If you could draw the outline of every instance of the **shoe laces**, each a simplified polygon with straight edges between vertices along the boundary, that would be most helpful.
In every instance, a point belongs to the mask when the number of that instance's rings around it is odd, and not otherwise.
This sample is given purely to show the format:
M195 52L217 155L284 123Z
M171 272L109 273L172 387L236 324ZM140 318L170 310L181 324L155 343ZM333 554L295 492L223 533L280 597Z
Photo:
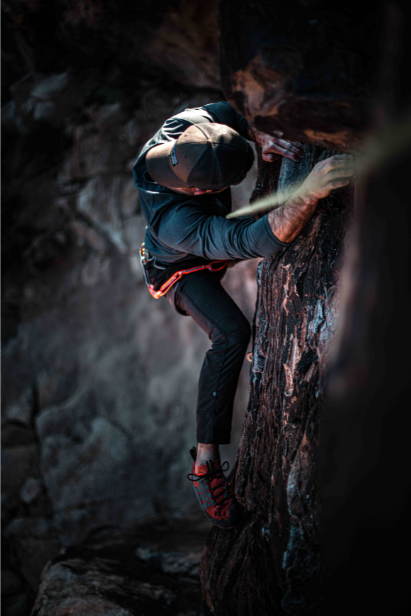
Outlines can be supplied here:
M229 496L227 493L227 481L224 474L229 468L229 464L226 460L219 468L215 468L212 461L207 461L206 464L208 469L207 473L201 474L200 475L193 473L188 474L187 478L191 481L200 483L207 487L215 503L219 507L221 507ZM214 485L210 484L214 483Z

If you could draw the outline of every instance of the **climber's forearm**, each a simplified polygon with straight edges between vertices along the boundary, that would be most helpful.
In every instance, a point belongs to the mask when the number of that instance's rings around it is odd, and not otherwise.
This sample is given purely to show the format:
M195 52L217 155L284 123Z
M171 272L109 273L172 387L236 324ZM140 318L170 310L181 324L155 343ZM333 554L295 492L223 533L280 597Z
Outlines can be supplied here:
M312 216L319 200L328 196L332 190L348 185L353 174L353 157L348 154L335 155L316 164L294 195L282 206L272 211L268 216L268 222L273 233L281 242L290 243L295 239L304 228Z
M282 242L289 243L296 239L311 218L317 206L318 199L306 196L299 195L295 195L285 204L269 213L268 220L271 229L274 235Z

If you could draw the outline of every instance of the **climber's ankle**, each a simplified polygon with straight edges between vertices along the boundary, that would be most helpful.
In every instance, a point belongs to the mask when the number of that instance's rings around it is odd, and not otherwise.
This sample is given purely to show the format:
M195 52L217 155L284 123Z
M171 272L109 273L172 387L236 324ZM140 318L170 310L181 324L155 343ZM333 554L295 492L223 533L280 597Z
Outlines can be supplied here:
M216 460L220 458L219 451L219 446L214 444L208 444L198 443L197 456L195 464L196 470L201 465L205 464L207 460Z

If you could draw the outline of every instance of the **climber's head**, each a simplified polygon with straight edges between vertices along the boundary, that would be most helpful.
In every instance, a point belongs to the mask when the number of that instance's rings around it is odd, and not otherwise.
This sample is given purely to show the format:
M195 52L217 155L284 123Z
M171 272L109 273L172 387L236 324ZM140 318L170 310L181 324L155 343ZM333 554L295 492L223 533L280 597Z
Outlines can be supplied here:
M146 158L147 171L155 182L178 192L195 195L220 192L229 186L237 184L242 181L253 164L254 154L250 144L234 130L227 126L215 123L206 123L198 125L192 125L176 140L156 146L148 151Z

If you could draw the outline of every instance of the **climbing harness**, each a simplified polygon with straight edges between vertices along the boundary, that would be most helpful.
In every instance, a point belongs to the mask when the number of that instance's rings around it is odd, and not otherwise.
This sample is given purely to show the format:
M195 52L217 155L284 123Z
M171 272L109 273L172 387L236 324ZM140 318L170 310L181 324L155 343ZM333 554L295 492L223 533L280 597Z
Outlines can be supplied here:
M150 283L148 272L149 263L158 269L167 269L164 267L157 264L155 257L151 256L143 243L140 248L140 261L143 268L145 282L152 297L157 299L165 295L177 281L181 279L183 275L207 269L214 272L220 271L228 265L228 261L213 261L207 264L177 271L162 285L158 291L155 290L153 284Z

